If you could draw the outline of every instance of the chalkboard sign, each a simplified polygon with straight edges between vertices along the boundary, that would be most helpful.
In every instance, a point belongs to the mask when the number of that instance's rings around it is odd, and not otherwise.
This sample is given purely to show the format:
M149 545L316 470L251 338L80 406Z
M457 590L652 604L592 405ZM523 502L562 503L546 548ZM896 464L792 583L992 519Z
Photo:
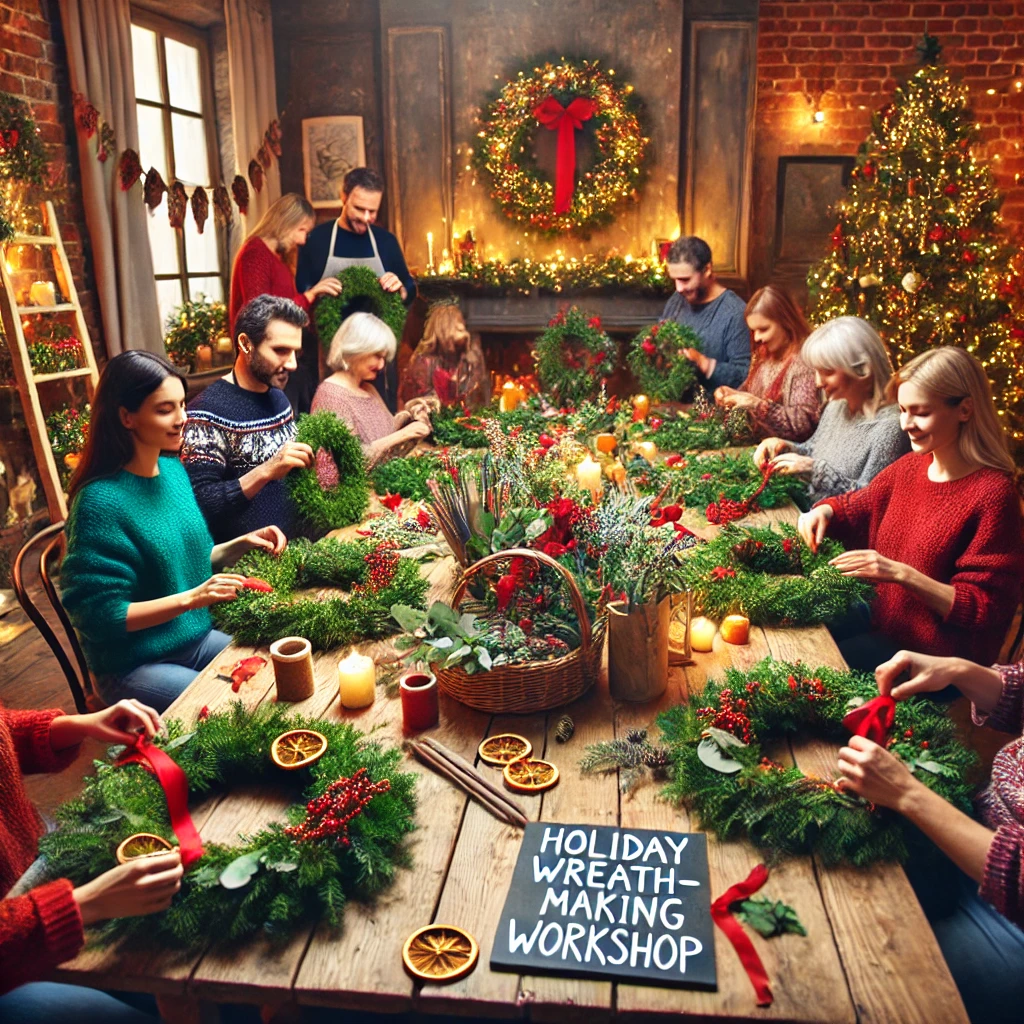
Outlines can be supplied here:
M518 860L493 947L490 966L496 970L607 978L654 985L717 988L705 835L601 826L531 823L526 826Z

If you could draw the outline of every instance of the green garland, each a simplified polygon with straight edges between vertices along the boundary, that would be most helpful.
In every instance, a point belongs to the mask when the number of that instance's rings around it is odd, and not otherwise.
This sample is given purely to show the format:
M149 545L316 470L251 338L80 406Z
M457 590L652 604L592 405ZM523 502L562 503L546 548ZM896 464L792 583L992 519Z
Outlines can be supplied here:
M441 460L434 452L426 452L422 454L401 458L395 458L380 464L371 471L369 479L377 495L397 494L404 498L415 501L424 501L431 497L428 481L435 478L441 470Z
M389 610L394 603L421 607L429 585L413 559L400 558L391 547L366 541L344 542L326 537L316 543L296 539L276 558L262 552L250 552L238 562L235 571L266 581L274 588L272 593L244 589L235 600L216 605L212 613L218 627L233 635L236 643L264 646L283 636L297 635L307 638L316 652L366 640L382 638L396 632ZM318 586L352 590L347 597L312 596L296 599L294 591Z
M632 341L628 356L629 366L641 393L648 395L652 402L681 401L685 393L697 382L695 365L680 352L685 347L702 350L701 340L692 330L671 320L663 320L639 332Z
M0 92L0 181L9 181L39 185L43 184L47 165L45 150L29 105L25 100L6 92ZM17 233L18 227L11 219L21 214L24 195L10 194L13 208L7 209L3 196L0 196L0 245L7 243Z
M457 445L469 450L489 447L484 427L484 420L496 420L505 433L516 427L520 427L536 436L560 421L544 418L535 398L509 412L501 412L495 404L472 415L453 406L443 407L431 414L433 441L440 446Z
M617 344L603 331L599 317L589 317L574 305L567 311L560 311L550 320L547 328L536 341L533 354L537 373L542 389L557 404L568 406L597 397L605 379L614 371L618 354Z
M771 527L741 527L731 524L722 527L717 538L693 549L684 564L685 580L694 594L694 611L716 620L735 612L745 614L753 625L804 626L830 621L846 612L859 601L870 599L874 588L859 579L845 576L827 563L845 549L836 541L826 538L814 553L805 545L792 525L781 524L777 532Z
M385 292L373 270L365 266L356 265L345 268L337 276L344 288L339 296L322 296L315 306L314 319L318 335L325 350L329 348L338 329L350 311L348 307L355 301L368 298L371 307L370 311L387 325L394 335L397 343L401 343L406 317L406 309L399 292Z
M348 846L335 840L296 840L278 822L240 839L236 846L207 845L204 856L184 875L181 890L168 910L159 915L114 920L103 927L104 938L143 937L157 945L200 946L215 936L235 940L262 930L285 939L301 926L323 920L338 928L349 898L370 899L389 888L398 867L409 862L402 840L414 830L415 776L401 770L402 752L370 742L351 725L290 715L284 706L269 702L251 710L238 701L229 710L202 717L188 734L180 721L168 721L169 740L163 749L186 773L190 794L199 795L234 786L291 779L302 784L301 803L289 809L289 824L296 825L306 816L305 803L324 793L330 784L364 769L371 781L390 780L390 789L377 793L348 825ZM164 793L155 777L137 764L120 765L100 761L80 796L57 810L58 829L39 840L50 876L82 884L116 865L115 852L121 841L138 832L149 832L173 841ZM310 768L289 773L274 766L269 747L278 735L296 728L312 728L325 736L329 747Z
M361 521L369 502L369 486L366 475L365 461L360 443L343 421L328 410L320 413L301 415L295 440L309 445L315 453L322 449L332 457L337 467L339 484L327 490L322 488L317 477L315 465L303 470L292 471L286 478L286 485L296 509L309 528L320 534Z
M672 761L666 795L696 810L702 828L715 833L722 841L746 837L756 846L780 854L816 853L826 864L849 863L863 867L878 860L905 860L908 836L902 817L835 788L831 782L766 759L763 748L783 738L819 733L832 740L844 740L849 734L841 722L850 709L877 695L876 683L870 675L777 662L768 658L747 671L729 668L723 681L709 682L700 697L663 713L657 718ZM970 814L972 788L966 779L977 758L958 741L955 727L940 706L931 701L914 699L898 703L889 750L905 762L919 780L958 808Z

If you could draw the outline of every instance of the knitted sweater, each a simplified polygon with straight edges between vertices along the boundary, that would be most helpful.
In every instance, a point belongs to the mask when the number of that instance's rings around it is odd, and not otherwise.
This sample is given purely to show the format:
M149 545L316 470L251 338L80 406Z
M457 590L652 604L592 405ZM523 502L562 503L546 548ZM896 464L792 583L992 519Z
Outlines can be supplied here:
M821 406L813 369L797 356L791 359L783 369L778 362L762 358L753 365L748 376L738 390L752 394L761 399L748 413L752 427L757 437L776 437L799 442L809 438L819 421ZM780 400L770 400L770 395L781 371L782 375Z
M894 405L883 406L872 419L859 414L851 416L845 400L827 402L814 434L806 441L789 445L794 452L811 457L814 463L808 482L808 494L812 503L833 495L866 487L880 471L910 450L909 438L900 427L898 406Z
M216 542L220 543L269 525L278 525L288 538L295 534L295 514L283 481L270 481L249 500L242 491L239 479L270 459L286 441L294 439L296 432L293 410L282 390L271 387L265 392L248 391L222 378L207 387L189 406L181 450L181 460L187 470L196 498Z
M296 289L293 276L289 268L279 256L271 250L261 238L251 237L243 244L238 253L232 271L230 292L229 319L233 336L235 320L240 309L250 300L260 295L267 294L291 299L308 312L309 303L304 294Z
M0 894L6 894L37 856L37 841L43 830L42 823L28 799L21 778L23 773L58 772L72 763L78 754L78 745L54 752L49 743L50 722L64 713L58 709L42 711L16 711L0 707ZM70 880L61 879L34 888L24 895L0 901L0 995L27 982L44 979L55 966L75 956L84 943L83 924Z
M995 660L1022 593L1024 570L1024 530L1020 502L1009 474L985 467L953 482L933 482L927 477L931 456L910 453L883 470L867 488L825 500L834 510L827 532L851 548L876 550L883 556L909 565L932 579L955 587L954 605L945 617L930 609L906 587L892 582L878 583L871 613L874 627L902 647L930 655L959 656L987 665Z
M721 385L738 388L748 373L751 360L750 333L745 321L745 304L735 293L726 289L718 298L699 306L691 306L681 294L676 292L668 299L661 319L670 319L693 330L701 340L701 351L716 362L709 377L698 372L698 381L710 391Z
M113 476L90 481L75 498L67 525L67 553L61 568L62 600L81 639L90 668L96 674L120 677L142 664L160 662L182 646L195 642L212 628L208 609L189 610L162 624L128 633L126 626L128 605L187 591L199 585L211 575L212 539L197 505L186 474L176 458L161 457L159 475L148 479L123 470Z

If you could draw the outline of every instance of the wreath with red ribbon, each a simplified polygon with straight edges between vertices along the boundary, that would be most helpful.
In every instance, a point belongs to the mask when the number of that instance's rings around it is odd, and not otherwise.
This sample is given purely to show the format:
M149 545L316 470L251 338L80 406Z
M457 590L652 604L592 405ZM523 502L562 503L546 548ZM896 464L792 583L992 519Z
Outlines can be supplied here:
M562 61L540 63L509 81L481 115L478 142L473 152L475 165L490 181L491 195L509 220L543 234L582 233L613 220L612 208L625 198L637 200L643 175L643 159L647 144L638 113L639 106L631 85L618 86L614 69L603 69L598 61ZM555 182L536 166L530 143L535 131L541 126L558 134ZM576 132L592 125L597 154L595 164L577 176Z
M547 328L535 343L533 356L542 391L561 406L576 405L597 396L606 378L614 371L617 355L617 343L603 331L599 317L589 317L576 306L566 311L560 311L550 320Z
M702 350L700 339L692 330L671 320L665 320L654 324L638 333L631 343L628 359L630 369L641 392L649 396L653 402L680 402L686 391L696 383L696 372L693 363L681 353L683 348Z

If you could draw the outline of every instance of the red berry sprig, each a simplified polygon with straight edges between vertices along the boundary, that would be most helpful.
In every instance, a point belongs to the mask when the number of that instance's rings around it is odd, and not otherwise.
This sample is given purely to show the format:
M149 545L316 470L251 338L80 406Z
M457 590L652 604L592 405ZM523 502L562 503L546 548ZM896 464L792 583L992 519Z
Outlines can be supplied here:
M322 795L311 800L307 805L307 816L300 824L285 829L285 834L300 842L319 842L331 839L345 847L349 847L348 825L376 795L390 790L390 780L386 779L374 783L369 780L365 768L360 768L349 778L341 778L330 784Z

